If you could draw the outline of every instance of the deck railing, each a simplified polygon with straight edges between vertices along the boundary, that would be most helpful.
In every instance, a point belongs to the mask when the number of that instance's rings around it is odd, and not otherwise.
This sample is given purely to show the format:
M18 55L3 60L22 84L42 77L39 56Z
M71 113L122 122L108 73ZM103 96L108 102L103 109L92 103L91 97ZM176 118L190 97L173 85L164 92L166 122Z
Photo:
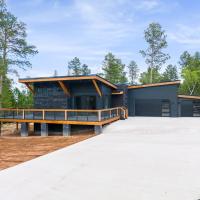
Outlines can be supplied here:
M9 119L34 120L46 120L67 121L83 121L98 122L117 117L125 117L126 115L126 110L121 107L115 107L117 108L113 108L98 110L85 110L65 109L15 109L1 108L0 111L0 119Z

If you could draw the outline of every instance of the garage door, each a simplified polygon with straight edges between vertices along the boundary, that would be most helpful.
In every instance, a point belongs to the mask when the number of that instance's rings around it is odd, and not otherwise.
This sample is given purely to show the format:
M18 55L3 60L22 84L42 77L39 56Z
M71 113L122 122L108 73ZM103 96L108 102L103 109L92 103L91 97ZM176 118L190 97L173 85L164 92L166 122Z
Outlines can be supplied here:
M187 100L183 100L181 103L181 116L184 117L192 117L193 115L193 101Z
M169 117L171 112L170 111L170 102L168 100L156 99L136 99L135 104L135 115L138 116L158 116Z

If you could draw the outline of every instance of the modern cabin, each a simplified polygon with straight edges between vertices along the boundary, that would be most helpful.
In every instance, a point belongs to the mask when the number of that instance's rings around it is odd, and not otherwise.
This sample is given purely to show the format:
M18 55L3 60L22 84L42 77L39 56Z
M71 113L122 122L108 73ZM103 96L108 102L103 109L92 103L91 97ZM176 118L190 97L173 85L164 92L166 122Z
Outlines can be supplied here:
M192 96L178 95L178 89L181 81L168 82L142 85L129 85L123 84L119 85L115 85L103 78L97 75L90 75L86 76L68 76L46 77L20 79L19 82L25 84L33 94L34 98L34 106L30 109L16 108L10 109L4 108L0 109L0 122L16 122L16 124L21 123L21 136L28 136L28 131L29 123L34 123L34 132L43 136L49 135L52 133L58 133L66 136L70 135L73 128L82 129L87 126L94 127L95 133L98 134L102 132L102 127L105 125L120 119L125 119L129 116L153 116L157 117L200 116L200 97Z

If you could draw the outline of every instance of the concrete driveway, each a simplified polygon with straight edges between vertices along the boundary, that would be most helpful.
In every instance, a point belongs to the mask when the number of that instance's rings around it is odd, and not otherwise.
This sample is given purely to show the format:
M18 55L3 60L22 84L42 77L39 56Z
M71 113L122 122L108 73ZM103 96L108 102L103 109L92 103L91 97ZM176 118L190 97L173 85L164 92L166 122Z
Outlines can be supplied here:
M142 118L130 118L124 121L118 121L106 127L103 134L71 146L14 167L0 172L0 198L3 200L196 200L200 199L200 118Z

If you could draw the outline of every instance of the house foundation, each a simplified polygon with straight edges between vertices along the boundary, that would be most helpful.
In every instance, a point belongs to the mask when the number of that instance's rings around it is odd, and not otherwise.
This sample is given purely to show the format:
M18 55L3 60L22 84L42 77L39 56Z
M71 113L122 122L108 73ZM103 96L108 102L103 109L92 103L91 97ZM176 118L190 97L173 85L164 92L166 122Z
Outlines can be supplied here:
M25 122L21 123L21 136L23 137L27 137L28 135L29 124L30 123Z
M94 128L95 134L97 134L97 135L102 133L103 129L102 131L102 125L95 125Z
M48 124L46 123L41 123L41 136L48 136Z
M71 134L71 125L65 124L63 124L63 136L70 136Z

